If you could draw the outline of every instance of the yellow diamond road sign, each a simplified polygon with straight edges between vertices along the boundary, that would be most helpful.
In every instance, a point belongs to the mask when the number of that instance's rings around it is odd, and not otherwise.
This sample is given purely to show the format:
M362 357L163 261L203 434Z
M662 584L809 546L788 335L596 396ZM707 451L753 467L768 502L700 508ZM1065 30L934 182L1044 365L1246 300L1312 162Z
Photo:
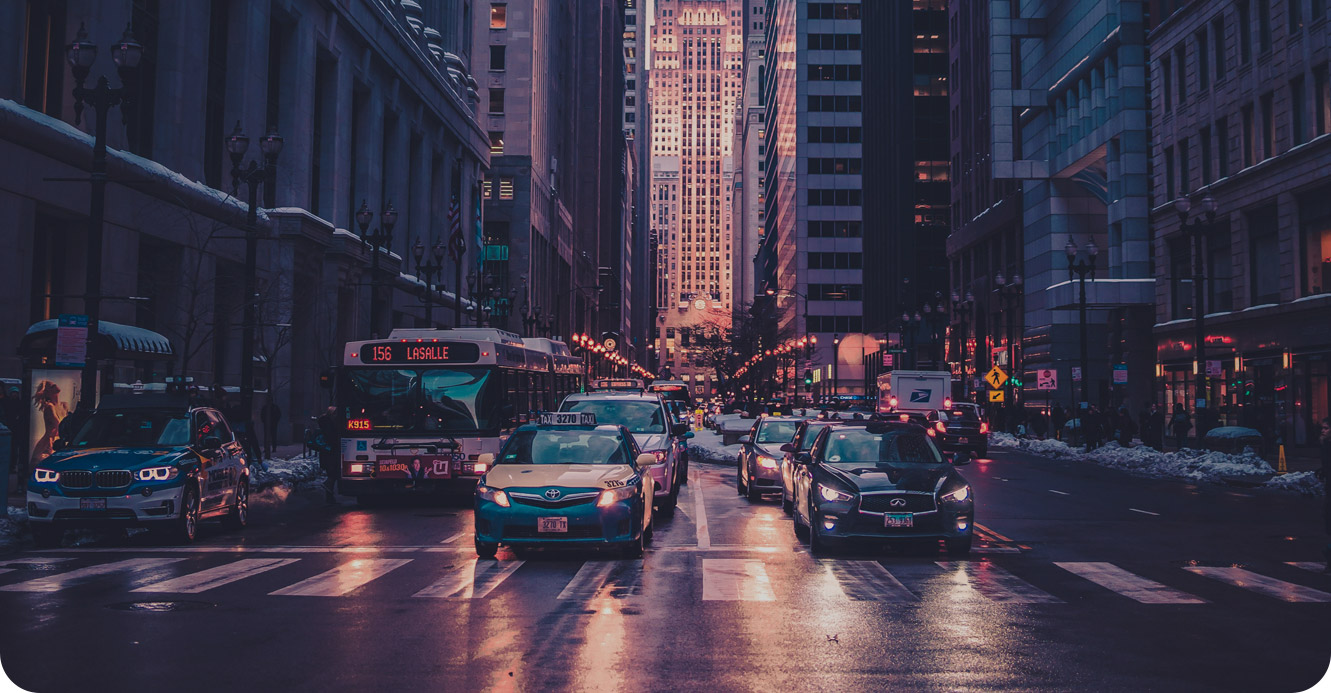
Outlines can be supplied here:
M988 401L991 403L1004 403L1004 391L1000 390L989 390L988 393L989 396Z
M991 388L996 390L1002 387L1009 379L1007 375L1002 369L995 365L986 374L984 378ZM1000 401L1002 400L991 400L989 401Z

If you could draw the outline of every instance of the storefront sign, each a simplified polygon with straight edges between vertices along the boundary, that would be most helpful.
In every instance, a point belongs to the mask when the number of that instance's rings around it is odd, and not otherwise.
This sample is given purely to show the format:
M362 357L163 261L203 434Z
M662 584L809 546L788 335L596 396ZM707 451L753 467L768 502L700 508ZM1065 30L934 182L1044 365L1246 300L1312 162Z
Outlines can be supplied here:
M55 356L55 366L82 368L86 363L88 331L88 319L87 315L65 314L60 314L58 323Z

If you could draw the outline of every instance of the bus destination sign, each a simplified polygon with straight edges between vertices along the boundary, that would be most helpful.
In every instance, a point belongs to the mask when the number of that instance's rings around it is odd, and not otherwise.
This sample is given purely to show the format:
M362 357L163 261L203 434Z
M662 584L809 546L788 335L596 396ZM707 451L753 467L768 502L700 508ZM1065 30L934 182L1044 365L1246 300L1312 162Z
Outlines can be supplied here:
M479 362L480 352L479 345L467 342L426 342L408 341L365 344L360 352L361 363L372 364L395 364L466 363Z

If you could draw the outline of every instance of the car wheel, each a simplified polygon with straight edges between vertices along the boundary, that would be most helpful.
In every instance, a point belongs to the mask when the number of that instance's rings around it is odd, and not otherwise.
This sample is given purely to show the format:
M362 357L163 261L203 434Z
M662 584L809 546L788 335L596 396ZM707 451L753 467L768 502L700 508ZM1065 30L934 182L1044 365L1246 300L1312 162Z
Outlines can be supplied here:
M178 518L174 521L171 533L173 539L180 543L191 543L196 539L200 514L200 506L198 492L194 487L186 485L182 494L181 509Z
M798 512L795 512L793 518L793 530L797 539L804 541L808 539L809 533L808 528L801 523L801 519Z
M236 501L228 514L224 520L224 526L231 529L242 529L246 527L248 523L248 481L242 481L236 490Z
M971 550L973 537L969 535L959 538L951 538L944 541L947 554L954 556L968 556Z
M479 558L484 559L492 559L496 556L499 544L490 542L485 542L478 540L474 540L475 550Z
M793 501L787 498L783 488L781 502L783 510L786 515L792 515L794 510Z
M745 488L743 474L743 462L742 459L736 471L736 481L737 493L743 496L747 493Z
M746 491L745 495L748 502L755 502L761 500L761 491L752 485L752 480L750 479L746 486Z
M681 470L680 485L688 485L688 468L689 464L687 455L681 455Z
M809 540L808 538L810 554L817 556L825 555L828 549L826 540L821 538L817 525L818 525L817 513L815 511L812 515L810 527L808 528Z
M64 531L58 527L39 525L30 522L30 528L35 544L37 548L45 549L58 548L62 542Z

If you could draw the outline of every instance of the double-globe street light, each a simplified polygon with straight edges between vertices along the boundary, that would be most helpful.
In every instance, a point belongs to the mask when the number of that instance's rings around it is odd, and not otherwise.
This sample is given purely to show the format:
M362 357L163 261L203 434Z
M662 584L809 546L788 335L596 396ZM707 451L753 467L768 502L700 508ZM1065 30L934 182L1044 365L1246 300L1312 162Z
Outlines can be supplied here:
M1188 216L1192 209L1192 202L1185 197L1176 200L1173 205L1179 217L1181 231L1191 237L1193 244L1193 258L1194 350L1193 371L1195 382L1195 433L1199 449L1208 423L1202 419L1209 402L1205 355L1205 330L1204 326L1205 302L1203 283L1205 279L1202 251L1203 236L1214 222L1216 214L1216 202L1209 194L1199 201L1198 210L1202 215L1189 220Z
M260 138L262 163L252 158L247 166L242 163L249 146L249 138L243 131L238 120L232 133L226 138L225 145L232 162L232 195L237 195L243 182L246 186L247 194L246 241L240 377L241 381L241 411L244 417L243 422L248 422L252 416L253 384L253 355L257 317L257 206L259 189L270 180L275 180L277 158L283 146L283 137L276 132L275 126L270 125L266 134ZM273 200L263 200L271 207Z
M85 84L97 56L97 46L89 41L85 25L81 24L75 39L66 48L66 58L76 81L73 89L75 125L80 125L85 105L94 109L96 119L89 181L91 185L85 286L85 310L87 314L87 349L82 377L82 389L80 400L90 406L96 402L98 363L93 359L95 339L99 333L105 199L107 174L106 122L110 108L131 101L127 91L143 54L143 46L135 40L129 25L118 42L112 46L111 52L122 86L113 89L105 76L99 77L95 87L86 89ZM122 107L122 122L129 123Z
M1087 311L1086 280L1088 276L1094 281L1096 259L1099 250L1093 238L1089 240L1085 249L1085 259L1079 259L1079 249L1074 240L1070 237L1064 249L1068 260L1069 280L1076 278L1080 282L1079 305L1080 327L1080 358L1082 401L1078 411L1083 426L1080 430L1085 434L1084 417L1089 409L1088 384L1089 380L1088 363Z
M412 249L417 274L421 276L425 286L424 298L425 320L428 327L433 328L432 314L433 300L437 280L442 273L445 248L442 240L437 240L432 246L429 260L425 259L425 246L418 235Z
M399 216L390 201L380 216L380 226L372 230L369 228L375 216L368 206L367 200L363 200L362 205L355 215L362 241L370 245L372 256L371 283L371 307L369 319L371 338L377 337L376 325L379 321L378 308L381 280L379 268L379 258L381 250L390 246L392 241L392 232Z

